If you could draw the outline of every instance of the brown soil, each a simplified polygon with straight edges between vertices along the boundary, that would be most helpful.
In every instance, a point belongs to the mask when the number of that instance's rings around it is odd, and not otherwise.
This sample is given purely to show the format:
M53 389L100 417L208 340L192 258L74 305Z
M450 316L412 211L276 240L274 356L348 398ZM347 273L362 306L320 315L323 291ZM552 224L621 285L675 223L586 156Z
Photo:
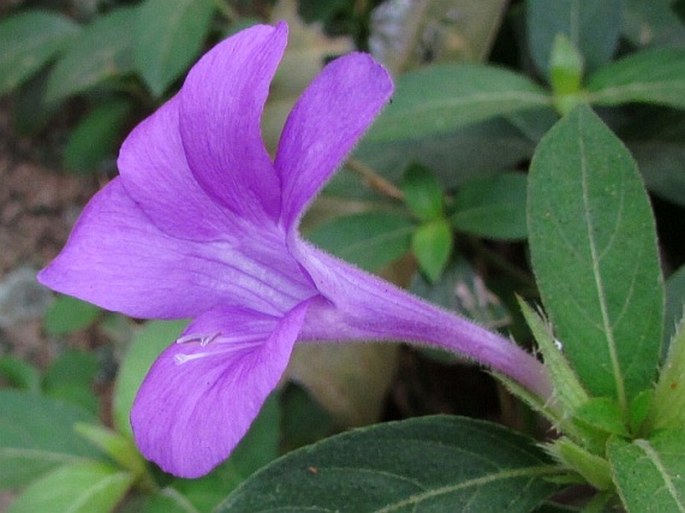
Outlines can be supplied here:
M0 106L0 287L12 280L19 270L36 272L53 258L64 244L71 228L82 207L88 199L99 187L96 177L72 176L61 171L54 163L56 159L36 151L40 142L18 137L12 130L7 109ZM0 355L10 353L29 358L40 365L46 363L47 342L41 332L40 319L40 306L31 305L32 297L25 294L21 299L25 304L24 315L18 315L10 322L5 318L0 326ZM36 286L32 292L44 296Z

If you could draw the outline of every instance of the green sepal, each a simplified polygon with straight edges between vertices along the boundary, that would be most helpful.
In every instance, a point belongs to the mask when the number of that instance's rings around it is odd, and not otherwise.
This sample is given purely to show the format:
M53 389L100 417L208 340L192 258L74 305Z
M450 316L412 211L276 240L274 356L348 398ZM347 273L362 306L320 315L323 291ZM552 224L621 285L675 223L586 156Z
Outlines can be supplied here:
M425 222L433 220L442 216L443 212L443 191L434 174L427 168L418 164L411 164L406 171L402 184L405 200L409 208L416 217Z
M599 490L609 490L614 488L611 475L611 469L607 460L588 451L575 443L567 437L562 437L551 444L547 446L548 452L560 462L567 467L573 470L579 474L590 484Z
M561 419L566 419L575 411L588 401L589 397L583 386L563 353L563 345L554 338L551 326L541 315L537 313L521 298L517 298L523 315L543 356L545 366L549 371L554 389L554 398L561 410L558 414ZM563 430L569 426L559 426Z

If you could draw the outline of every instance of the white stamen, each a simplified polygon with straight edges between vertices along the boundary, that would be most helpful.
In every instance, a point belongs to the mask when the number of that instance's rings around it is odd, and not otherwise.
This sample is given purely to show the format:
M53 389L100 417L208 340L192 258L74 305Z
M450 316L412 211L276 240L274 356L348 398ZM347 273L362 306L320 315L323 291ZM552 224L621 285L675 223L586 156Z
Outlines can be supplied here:
M220 336L221 332L218 331L213 333L207 334L190 334L179 337L176 341L177 344L181 344L193 342L199 342L202 347L206 346Z
M200 352L202 353L187 354L179 353L174 356L175 363L179 365L193 360L202 358L211 354L207 352Z
M208 356L213 356L224 353L228 353L253 348L260 345L263 341L253 341L237 342L221 344L215 349L211 351L206 351L195 353L179 353L173 356L175 363L179 365ZM208 340L206 344L202 344L202 340L198 337L190 340L194 341L199 340L202 347L216 338L216 335Z

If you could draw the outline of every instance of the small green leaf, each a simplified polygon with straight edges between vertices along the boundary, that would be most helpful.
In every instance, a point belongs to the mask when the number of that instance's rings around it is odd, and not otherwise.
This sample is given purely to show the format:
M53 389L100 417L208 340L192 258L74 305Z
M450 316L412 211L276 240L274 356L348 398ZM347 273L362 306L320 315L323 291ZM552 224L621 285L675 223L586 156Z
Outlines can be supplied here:
M527 179L524 174L511 172L499 174L492 177L470 181L459 188L454 198L453 207L455 211L451 217L452 224L457 231L463 231L479 236L488 238L510 240L520 239L527 237L526 212L526 199Z
M578 104L584 102L584 95L579 93L583 75L583 58L565 34L560 33L555 37L551 57L551 74L550 81L554 95L554 103L557 110L561 115L567 114Z
M2 356L0 359L0 378L4 380L12 386L33 393L38 392L40 388L41 377L37 368L21 359L11 356Z
M174 342L188 321L153 321L145 324L134 337L124 357L116 380L113 398L113 415L115 428L120 433L128 433L132 436L129 420L130 411L139 388L147 372L159 354L169 345Z
M14 89L34 74L45 64L65 49L79 31L78 25L67 18L55 12L33 10L24 12L8 18L0 22L0 95Z
M408 167L402 183L402 189L404 193L406 202L413 214L423 221L430 221L442 215L443 211L443 191L434 174L427 168L418 164L413 164Z
M558 472L549 462L543 451L529 440L498 425L466 418L437 416L417 418L360 429L339 435L289 454L252 476L217 508L216 513L261 513L278 510L295 512L314 511L335 511L341 513L374 513L397 511L453 511L526 513L545 500L558 486L543 479Z
M423 224L416 229L413 235L411 245L412 250L418 262L420 269L427 275L430 280L434 282L438 280L448 262L453 246L453 234L448 222L445 218L439 218Z
M564 95L576 93L580 88L583 75L583 58L566 34L562 33L558 33L555 37L550 60L551 74L550 80L554 93L560 95Z
M615 397L624 411L632 398L643 390L651 387L660 353L663 307L663 288L656 243L656 233L649 201L634 162L624 146L589 108L580 106L562 119L540 142L532 162L529 175L528 204L529 240L533 267L546 311L553 323L557 337L563 342L566 355L591 395Z
M10 506L7 513L34 513L38 512L63 513L106 513L111 512L126 493L132 483L132 476L127 472L122 472L98 462L83 462L63 466L46 475L26 488L23 492Z
M600 2L593 0L556 0L552 9L548 0L526 0L526 19L528 43L533 60L539 69L549 76L553 44L557 34L561 33L567 36L573 46L578 49L589 69L593 70L605 64L613 54L619 39L623 6L622 0L604 0Z
M318 225L309 235L309 239L316 245L347 261L357 265L364 269L371 271L376 271L405 254L409 251L411 236L414 226L410 219L402 215L384 212L367 212L363 213L341 216Z
M599 490L608 490L614 487L611 478L611 469L607 461L603 458L589 452L584 448L571 441L569 438L563 437L551 444L548 448L550 453L554 455L557 459L569 468L577 472L590 484Z
M43 387L48 391L61 385L66 384L72 384L86 386L91 386L99 369L97 358L93 353L74 349L69 349L60 354L58 357L47 370L43 379Z
M676 428L685 429L685 318L683 316L670 342L668 355L659 377L654 393L652 405L652 411L649 422L652 428Z
M618 404L614 399L605 397L593 397L587 401L573 412L574 420L583 424L595 430L610 434L614 434L622 436L629 436L628 430L624 420L623 412Z
M640 51L604 67L589 77L587 85L588 99L591 103L598 105L615 105L632 102L652 103L681 109L685 109L685 49L663 48Z
M98 453L94 448L87 445L72 429L76 422L95 422L94 416L85 410L72 405L50 399L40 395L6 389L0 391L0 488L15 488L25 485L41 475L60 465L88 458L98 458Z
M99 308L93 305L70 296L59 296L52 304L48 310L43 320L43 327L48 334L55 335L62 335L78 331L87 328L97 319L101 312Z
M660 512L685 512L685 458L683 458L683 447L685 447L685 430L667 430L659 433L649 439L640 439L629 441L616 437L609 441L607 451L615 482L624 505L629 513Z
M136 8L119 8L99 17L84 29L70 46L68 51L59 59L49 76L46 93L46 102L51 103L59 102L71 95L80 93L107 80L131 72L133 67L131 38L121 36L130 32L138 12Z
M135 47L134 58L136 67L155 97L161 96L172 82L182 74L197 55L208 32L214 8L214 2L210 0L147 0L141 5L135 28Z
M106 157L115 155L116 150L121 142L122 130L132 111L132 105L128 100L120 99L115 99L99 105L94 108L82 119L70 135L64 153L64 167L73 172L95 172Z
M87 352L76 350L67 350L58 357L47 370L43 382L43 388L46 394L52 397L76 404L91 412L96 413L99 408L99 402L93 390L93 383L99 368L96 356L91 352Z
M544 90L522 75L504 69L474 64L444 64L429 66L401 75L396 81L397 86L393 101L383 112L365 138L369 141L385 141L422 138L427 136L454 132L458 128L497 116L523 110L550 105L551 100Z
M634 435L639 434L643 432L643 427L649 416L652 409L654 390L645 390L640 393L631 401L628 413L629 415L629 425L630 433Z

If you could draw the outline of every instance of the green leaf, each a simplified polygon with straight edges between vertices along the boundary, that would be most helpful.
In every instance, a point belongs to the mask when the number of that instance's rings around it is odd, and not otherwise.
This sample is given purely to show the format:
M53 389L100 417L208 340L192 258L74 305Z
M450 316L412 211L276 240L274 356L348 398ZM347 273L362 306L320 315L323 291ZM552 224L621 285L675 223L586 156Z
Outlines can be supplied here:
M685 316L680 322L670 342L668 354L663 367L660 372L659 379L655 388L652 403L652 411L649 420L651 428L678 428L685 429Z
M10 506L7 513L34 513L38 512L63 513L106 513L111 512L128 490L132 482L132 476L127 472L122 472L102 463L94 462L83 462L63 466L48 474L25 489L21 495Z
M130 437L122 435L100 425L84 423L77 423L74 427L75 431L97 447L123 468L132 472L134 479L143 475L146 471L146 465L145 461Z
M663 198L681 206L685 206L685 175L682 171L681 163L685 161L685 111L677 111L667 108L652 106L643 106L631 116L630 123L622 128L621 137L629 148L637 162L648 189Z
M214 8L214 2L210 0L147 0L141 5L135 29L135 45L134 58L136 68L156 98L161 96L172 82L182 74L197 55L208 32Z
M529 237L532 263L544 305L566 354L585 386L593 395L615 397L624 411L634 395L651 386L660 353L663 307L663 286L657 253L655 228L649 202L634 162L625 148L589 108L580 106L560 121L541 141L533 159L529 176L528 203Z
M471 181L460 187L455 195L453 207L455 211L451 218L452 224L456 230L471 233L475 235L488 238L510 240L520 239L527 237L526 212L526 199L527 179L524 174L511 172L496 175L492 177Z
M121 513L204 513L204 511L198 510L189 500L189 499L172 487L165 487L152 495L144 497L142 501L128 505Z
M442 215L443 207L443 192L441 187L434 175L429 169L418 164L411 164L405 173L402 185L402 189L404 193L406 202L413 214L423 221L430 221Z
M364 269L371 271L376 271L408 252L410 247L411 235L414 229L414 225L410 219L399 214L384 212L366 212L362 213L342 216L318 225L309 235L309 239L316 245L347 261L357 265Z
M685 33L682 22L673 8L675 4L674 0L651 0L647 3L642 0L624 0L624 11L623 36L627 38L634 47L646 46L678 46L685 42Z
M46 393L63 385L70 384L87 387L91 387L99 369L97 357L93 352L89 352L73 349L67 349L60 354L52 363L46 372L43 381L43 387Z
M38 395L12 390L0 390L0 488L13 488L22 486L57 466L87 458L95 458L99 455L96 450L86 444L72 429L76 422L94 422L94 416L81 408Z
M629 513L658 512L685 512L685 458L683 458L683 447L685 447L685 431L679 430L662 431L650 439L638 439L631 442L618 438L610 440L607 451L620 496Z
M153 321L145 324L134 337L123 360L116 380L113 398L113 414L114 426L119 433L128 433L132 436L129 420L129 415L137 392L147 372L159 354L169 345L174 342L188 321Z
M471 180L492 175L499 169L512 168L524 160L529 160L533 153L538 138L532 140L525 131L506 119L499 117L453 130L445 134L436 136L424 136L413 140L376 142L363 139L353 155L393 183L400 183L408 162L417 162L432 170L445 190L455 188ZM326 188L326 192L340 196L373 198L373 192L367 187L360 187L358 178L350 173L337 173ZM537 109L530 114L544 113L553 118L542 131L547 131L558 119L552 109ZM491 151L496 146L497 152Z
M132 111L132 104L126 99L114 99L93 108L79 123L71 133L64 152L64 168L74 172L96 172L105 158L115 155L117 149L121 142L123 128Z
M295 382L290 382L282 390L280 399L282 403L283 414L281 427L284 450L287 452L318 441L334 433L334 421L330 413L325 410L312 396L306 389Z
M589 484L600 490L607 490L612 488L611 471L610 467L607 461L603 458L591 453L584 448L571 441L569 438L562 437L552 443L548 448L549 452L555 456L563 464L579 473Z
M617 402L613 399L605 397L593 397L573 412L574 419L595 430L610 434L616 434L622 436L628 436L628 432L623 413Z
M34 10L24 12L8 18L0 22L0 95L12 90L36 73L41 67L65 49L78 33L78 25L62 15L52 12Z
M99 402L93 390L93 383L99 368L96 356L91 352L87 352L76 350L66 350L52 364L47 371L43 381L43 388L46 395L78 405L89 411L96 413L99 408Z
M448 222L445 218L439 218L423 224L416 229L412 237L411 246L413 252L418 262L420 268L428 277L431 281L435 282L440 277L448 262L454 244L453 234Z
M617 45L621 24L622 0L606 0L599 2L592 0L556 0L552 9L548 0L526 0L526 16L528 43L532 58L539 69L549 76L551 55L555 37L560 33L566 35L574 47L578 49L583 57L588 69L592 70L601 66L611 58Z
M632 102L652 103L681 109L685 109L685 49L664 48L640 51L604 67L589 78L587 83L588 99L591 103L598 105L614 105Z
M128 73L133 70L132 47L131 38L122 36L129 33L138 12L136 8L119 8L98 18L84 29L62 57L58 61L49 76L46 93L46 101L51 104L61 101L71 95L80 93L107 80Z
M37 368L21 359L11 356L4 356L0 358L0 377L12 386L34 393L40 390L41 377Z
M497 116L542 106L550 106L551 100L544 90L522 75L504 69L474 64L444 64L429 66L400 76L396 82L396 91L392 102L382 113L365 138L369 141L385 141L411 139L418 139L426 136L449 133L461 127Z
M101 311L98 307L70 296L59 296L52 304L48 310L43 320L43 327L48 334L55 335L62 335L78 331L89 327L97 318L100 315Z
M278 510L291 513L314 511L335 511L341 513L367 513L423 511L461 511L482 512L505 511L509 513L529 512L557 488L543 478L558 472L548 461L543 451L526 438L497 425L467 418L437 416L417 418L360 429L339 435L289 454L257 473L240 487L217 509L216 513L258 513Z

